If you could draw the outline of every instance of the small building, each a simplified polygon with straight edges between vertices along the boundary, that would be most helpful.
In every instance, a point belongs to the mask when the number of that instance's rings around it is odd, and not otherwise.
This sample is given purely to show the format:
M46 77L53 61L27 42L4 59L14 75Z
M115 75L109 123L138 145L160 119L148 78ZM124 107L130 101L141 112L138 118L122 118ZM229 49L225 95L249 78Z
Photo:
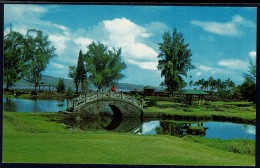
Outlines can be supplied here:
M39 86L39 91L42 92L46 91L53 92L56 88L58 86L51 84L47 84L41 83Z
M200 90L186 90L180 93L186 95L187 100L190 106L192 103L192 97L196 96L198 99L198 104L201 105L205 103L205 101L204 96L207 95L208 95L208 93Z
M142 91L137 89L133 89L135 90L130 90L130 94L133 95L141 95L142 93Z
M143 92L145 96L153 96L154 95L154 91L155 89L154 88L150 86L146 86L145 88L144 86L144 91Z

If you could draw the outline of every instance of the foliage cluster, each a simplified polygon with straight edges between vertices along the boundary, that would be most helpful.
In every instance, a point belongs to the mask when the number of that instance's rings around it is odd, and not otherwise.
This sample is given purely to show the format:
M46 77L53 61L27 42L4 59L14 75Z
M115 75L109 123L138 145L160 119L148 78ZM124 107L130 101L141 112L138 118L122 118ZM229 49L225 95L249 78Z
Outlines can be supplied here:
M57 86L57 93L63 93L61 94L65 93L66 89L65 85L64 80L63 78L59 78L59 80Z
M208 102L208 104L203 106L194 105L186 107L188 105L171 102L165 102L157 101L157 105L150 107L146 107L143 112L148 116L159 115L163 119L184 120L195 121L204 120L223 121L227 121L239 123L246 123L250 124L255 125L256 117L256 110L254 104L251 102Z
M150 107L157 105L157 100L155 98L151 97L146 100L146 104Z
M204 128L201 126L189 126L187 129L187 134L196 135L205 135L205 128Z
M66 93L66 96L71 97L75 96L74 95L74 94L73 90L71 86L69 86Z
M39 86L42 75L42 72L46 69L48 62L49 64L50 59L56 56L55 51L56 49L52 46L50 41L48 39L48 35L43 33L41 30L33 29L29 29L25 35L23 35L19 32L15 32L10 29L10 32L6 35L4 37L4 81L6 84L6 90L8 90L10 86L14 86L15 82L25 77L27 81L28 81L34 85L36 92L36 87Z
M184 38L182 33L178 33L176 28L174 28L173 31L172 36L169 31L165 31L162 37L163 37L163 43L159 43L159 48L160 52L158 56L159 59L158 64L158 69L161 70L161 76L164 77L164 81L161 84L161 86L166 86L168 91L170 94L181 89L185 86L185 82L183 78L183 77L187 77L187 71L195 68L195 66L191 64L191 58L192 54L190 49L187 48L189 44L185 44L184 42Z
M176 28L174 28L172 34L166 30L162 37L164 42L158 43L160 52L158 56L158 70L161 70L161 76L165 78L161 85L167 87L168 92L171 96L175 92L181 90L187 86L187 84L183 78L186 77L187 79L187 71L195 69L195 66L191 64L191 58L192 54L190 49L188 49L189 44L185 44L183 34L178 32ZM256 63L251 58L249 61L249 67L250 69L248 74L245 73L244 76L245 80L243 84L239 86L235 86L235 83L228 78L227 80L223 81L220 79L214 79L212 76L207 79L201 79L195 82L191 80L192 76L190 74L190 80L188 84L191 90L192 86L199 87L199 89L218 95L220 98L225 99L229 98L236 99L241 99L251 101L256 101L256 90L255 86L256 82Z
M120 47L117 51L116 49L109 50L107 46L99 42L97 43L93 42L87 47L88 49L87 54L82 54L82 51L79 52L78 62L77 66L69 66L69 75L74 81L76 88L76 92L78 92L79 82L82 88L90 83L97 87L99 91L104 88L106 88L113 85L123 78L122 70L126 69L126 65L121 59L121 55L122 51Z
M225 151L231 152L233 153L237 153L245 155L255 156L256 152L255 147L255 141L253 140L246 140L248 139L242 140L225 140L215 139L211 139L195 136L189 135L182 138L186 141L190 141L194 142L208 146Z

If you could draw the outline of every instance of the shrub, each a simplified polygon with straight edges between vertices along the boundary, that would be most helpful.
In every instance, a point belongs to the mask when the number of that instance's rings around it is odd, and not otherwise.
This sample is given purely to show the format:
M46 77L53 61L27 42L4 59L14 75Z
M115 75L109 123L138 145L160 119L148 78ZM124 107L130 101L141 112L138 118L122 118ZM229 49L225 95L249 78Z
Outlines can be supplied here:
M151 107L151 106L155 106L157 104L157 100L154 98L149 98L147 104L147 105Z
M33 90L32 90L30 94L33 95L37 95L38 94L37 91Z
M190 126L187 130L187 134L196 135L205 135L205 129L203 127L199 126Z
M74 95L74 93L71 87L72 86L69 86L67 91L66 96L71 97L75 96Z
M64 79L63 78L59 78L59 80L57 86L57 93L65 93L65 86Z

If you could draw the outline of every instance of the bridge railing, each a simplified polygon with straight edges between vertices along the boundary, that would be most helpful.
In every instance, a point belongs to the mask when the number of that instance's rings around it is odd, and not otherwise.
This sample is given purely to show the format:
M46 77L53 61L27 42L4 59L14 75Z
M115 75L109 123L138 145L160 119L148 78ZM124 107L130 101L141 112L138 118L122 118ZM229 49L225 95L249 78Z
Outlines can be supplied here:
M140 101L134 98L134 96L131 96L123 94L123 92L98 92L94 94L89 94L79 95L78 97L71 99L67 99L67 109L68 111L72 111L76 109L80 108L86 104L87 103L98 99L105 98L115 98L124 100L130 102L136 106L142 109L143 109L143 102L142 100Z

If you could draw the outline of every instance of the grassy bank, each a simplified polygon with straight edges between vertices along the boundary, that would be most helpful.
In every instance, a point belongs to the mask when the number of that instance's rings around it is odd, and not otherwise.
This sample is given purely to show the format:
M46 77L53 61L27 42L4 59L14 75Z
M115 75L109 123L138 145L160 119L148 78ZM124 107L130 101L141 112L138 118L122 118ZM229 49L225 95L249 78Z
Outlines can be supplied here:
M190 120L194 121L198 120L202 120L227 121L239 123L246 123L255 125L256 116L256 112L255 105L250 102L209 102L202 106L195 105L189 106L184 104L171 102L162 101L158 101L155 106L144 108L144 116L149 118L152 117L159 117L163 119L186 120Z
M18 96L16 98L24 99L51 99L49 100L58 99L64 99L66 98L66 94L50 93L39 93L36 95L32 95L29 93L26 93L22 94L18 94ZM15 94L7 93L9 92L3 94L4 99L5 98L7 97L8 98L15 98L15 96L13 95Z
M235 152L231 146L236 143L243 143L244 140L225 141L204 139L198 139L191 137L180 138L171 136L152 135L152 136L110 132L101 131L97 132L89 132L78 130L68 130L65 125L61 124L61 115L58 113L21 113L3 112L3 162L8 163L73 163L96 164L141 164L178 165L208 165L213 166L224 165L239 166L243 165L250 166L255 165L254 148L254 141L248 141L248 149L253 152ZM217 142L222 145L213 145ZM218 147L223 145L226 147Z

